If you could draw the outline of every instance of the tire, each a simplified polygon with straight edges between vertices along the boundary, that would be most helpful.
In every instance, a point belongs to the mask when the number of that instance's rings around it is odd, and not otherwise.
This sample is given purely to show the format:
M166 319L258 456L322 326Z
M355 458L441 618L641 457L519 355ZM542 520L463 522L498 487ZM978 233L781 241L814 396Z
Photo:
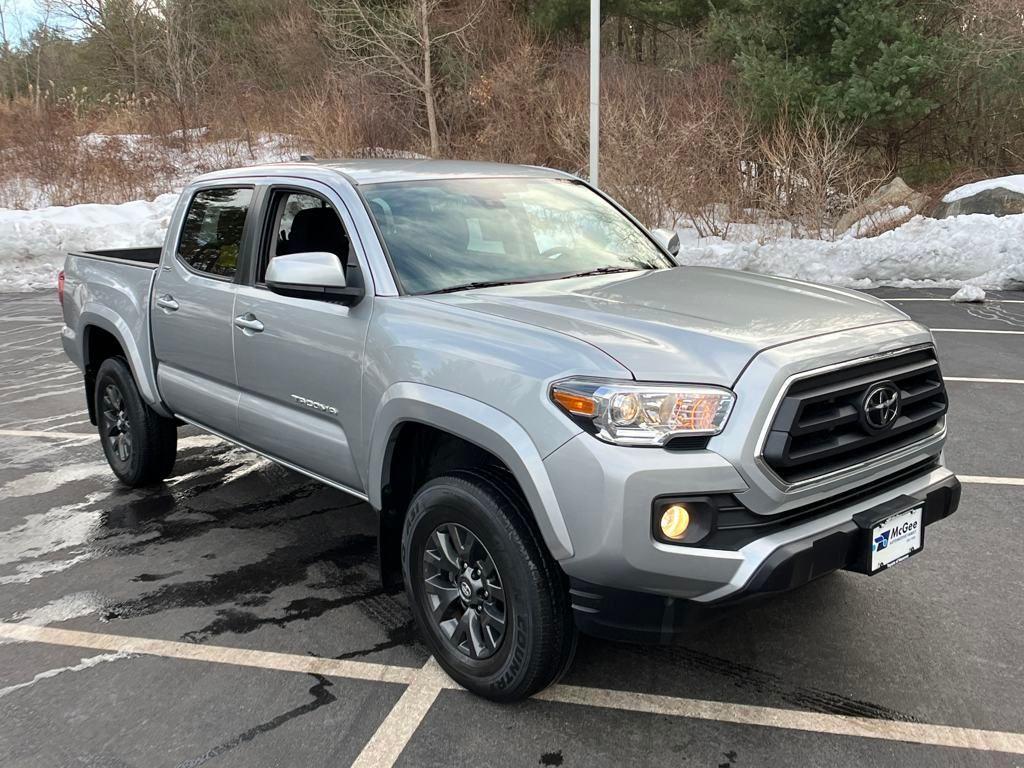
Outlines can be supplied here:
M410 605L422 635L441 666L458 684L487 699L506 703L524 699L556 681L568 668L575 650L576 636L565 579L530 523L528 507L520 492L503 471L484 469L456 471L428 482L415 494L405 519L402 538L403 575Z
M113 356L103 361L97 373L94 392L95 413L102 446L109 465L120 481L131 487L139 487L159 482L170 474L175 462L177 443L177 429L174 420L159 415L145 403L139 393L130 369L123 358Z

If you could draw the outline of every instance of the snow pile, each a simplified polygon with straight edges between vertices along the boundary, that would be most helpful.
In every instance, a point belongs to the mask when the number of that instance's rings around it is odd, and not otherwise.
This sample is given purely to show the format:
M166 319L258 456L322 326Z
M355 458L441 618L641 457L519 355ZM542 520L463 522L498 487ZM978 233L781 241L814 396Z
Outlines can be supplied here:
M116 205L88 204L66 207L50 207L27 211L0 209L0 291L20 291L55 287L56 273L63 265L67 251L161 245L178 194L163 194L151 202L137 201Z
M951 301L959 303L980 303L985 301L986 295L985 291L976 285L965 284L951 296Z
M1024 175L1013 175L1004 177L988 179L962 186L946 194L941 201L945 203L952 203L965 198L971 197L985 191L996 189L1004 189L1024 195Z
M1024 282L1024 215L998 217L987 215L971 215L939 219L916 217L899 227L872 238L844 238L833 242L807 239L783 239L766 242L734 243L711 237L694 242L691 233L681 232L681 262L693 265L723 267L861 289L884 285L903 287L959 287L965 283L993 289L1016 287Z

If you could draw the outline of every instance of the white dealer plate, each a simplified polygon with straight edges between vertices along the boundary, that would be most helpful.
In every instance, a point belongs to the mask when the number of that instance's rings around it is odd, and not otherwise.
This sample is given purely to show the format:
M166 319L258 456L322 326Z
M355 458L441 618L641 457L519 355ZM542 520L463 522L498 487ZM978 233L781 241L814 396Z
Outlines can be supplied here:
M870 570L873 572L892 565L904 559L922 548L922 518L923 506L919 506L891 516L873 526L871 538L872 542Z

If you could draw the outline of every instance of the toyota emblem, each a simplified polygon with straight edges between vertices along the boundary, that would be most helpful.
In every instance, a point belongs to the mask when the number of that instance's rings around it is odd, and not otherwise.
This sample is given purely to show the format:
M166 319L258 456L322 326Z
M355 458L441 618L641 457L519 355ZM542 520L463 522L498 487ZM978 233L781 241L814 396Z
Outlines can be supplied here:
M873 385L869 388L864 398L862 406L862 415L864 424L870 431L877 432L891 427L899 415L900 411L900 390L893 382L881 382Z

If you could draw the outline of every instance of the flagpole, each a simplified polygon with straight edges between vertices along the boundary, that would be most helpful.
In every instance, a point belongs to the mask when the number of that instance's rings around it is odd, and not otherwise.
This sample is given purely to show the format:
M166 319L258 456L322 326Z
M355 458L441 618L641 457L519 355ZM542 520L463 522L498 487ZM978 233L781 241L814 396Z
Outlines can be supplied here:
M596 186L598 182L599 166L599 103L600 81L600 34L601 30L600 13L600 0L591 0L590 7L590 125L589 148L589 179L591 184Z

